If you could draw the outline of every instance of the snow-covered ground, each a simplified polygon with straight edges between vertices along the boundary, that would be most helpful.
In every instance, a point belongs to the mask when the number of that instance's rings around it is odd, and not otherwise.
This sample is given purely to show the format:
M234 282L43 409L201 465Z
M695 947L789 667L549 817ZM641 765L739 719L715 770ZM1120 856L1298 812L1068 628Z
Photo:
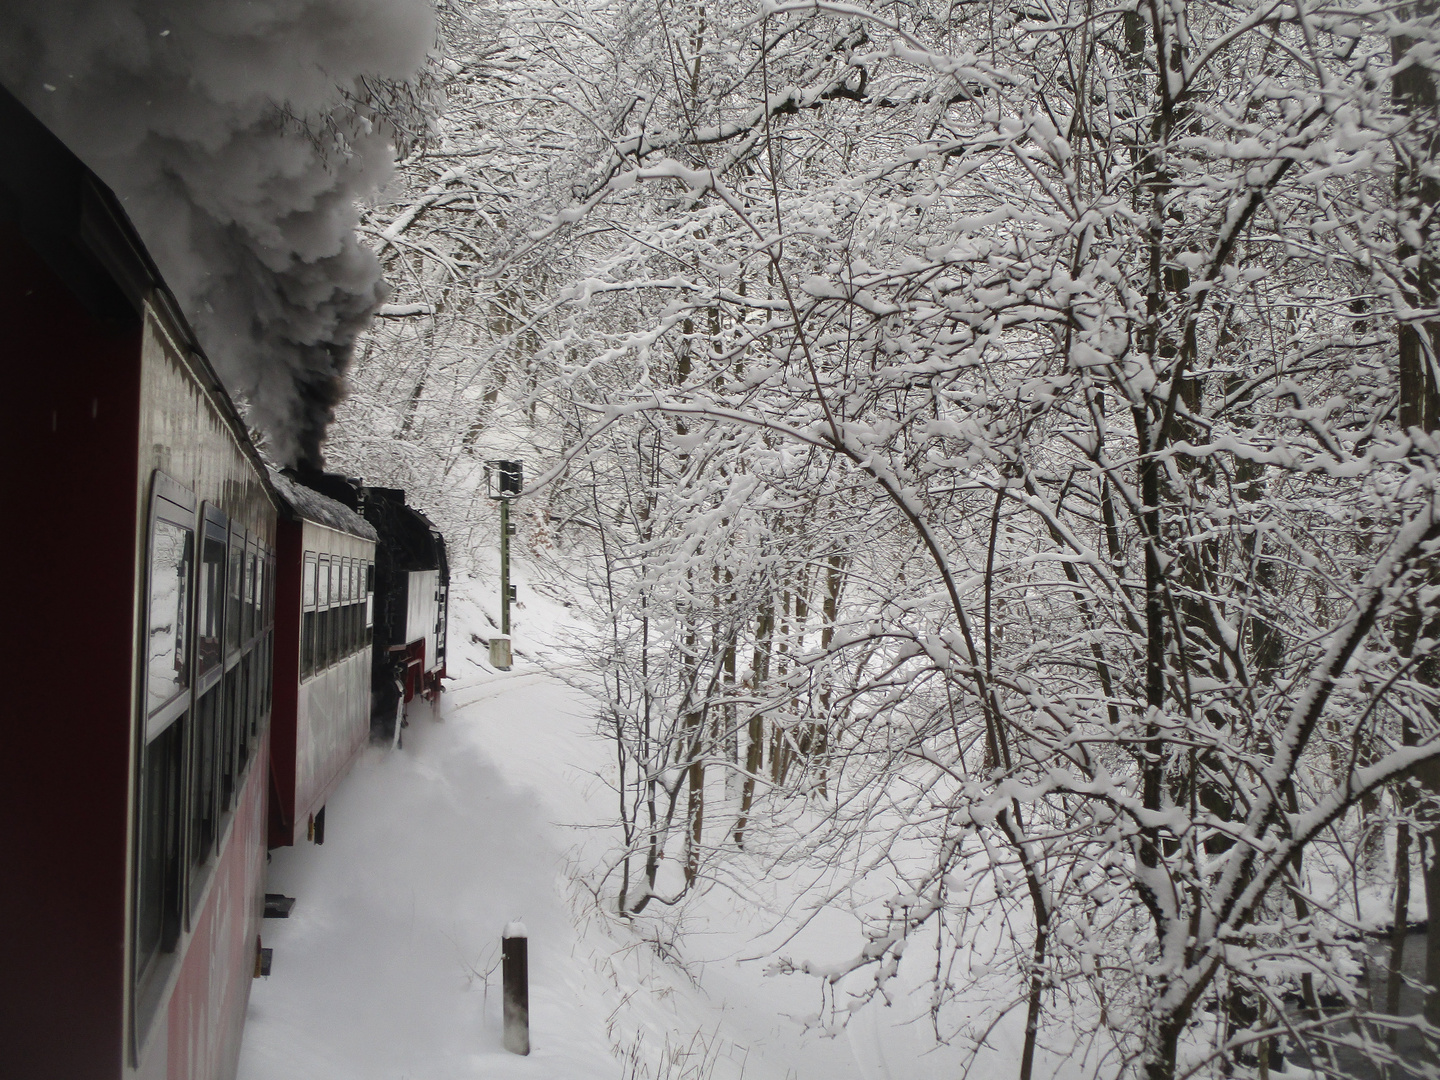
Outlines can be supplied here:
M268 888L297 898L291 918L264 923L264 943L274 949L273 974L254 985L240 1066L240 1080L438 1080L472 1077L837 1080L955 1075L955 1055L935 1048L920 1009L868 1007L835 1039L805 1029L800 1018L820 1011L819 986L805 978L767 978L757 936L767 928L766 913L724 889L711 889L669 951L605 920L577 884L615 839L604 826L613 807L604 781L611 751L594 733L593 704L558 676L542 642L566 619L564 610L532 592L517 621L518 660L509 674L489 669L484 642L491 632L487 588L461 580L452 603L450 671L454 677L439 707L416 706L400 750L368 747L327 807L326 843L275 851ZM530 934L531 1056L521 1059L502 1049L499 964L500 931L518 917ZM838 916L818 920L797 947L802 955L855 950L854 927Z
M557 883L568 843L565 826L554 817L555 805L583 805L583 799L544 797L505 767L513 754L546 755L570 729L584 729L584 715L572 692L532 670L485 677L472 668L433 715L427 706L415 711L400 752L369 747L327 807L327 842L274 853L269 888L298 898L290 919L265 922L265 944L274 948L273 975L253 988L239 1074L247 1080L485 1077L612 1077L617 1071L606 1035L603 996L588 965L576 960L577 935ZM498 958L501 929L519 916L531 934L532 1055L527 1060L501 1049ZM556 761L547 782L568 788L584 786L584 776Z

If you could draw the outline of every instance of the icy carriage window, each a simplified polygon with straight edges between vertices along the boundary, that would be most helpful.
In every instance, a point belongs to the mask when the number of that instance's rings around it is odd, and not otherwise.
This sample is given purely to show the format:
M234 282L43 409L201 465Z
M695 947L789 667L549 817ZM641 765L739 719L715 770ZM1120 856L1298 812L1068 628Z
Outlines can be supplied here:
M186 655L189 602L188 593L193 552L192 530L157 517L152 537L151 551L147 680L149 710L153 712L187 687Z

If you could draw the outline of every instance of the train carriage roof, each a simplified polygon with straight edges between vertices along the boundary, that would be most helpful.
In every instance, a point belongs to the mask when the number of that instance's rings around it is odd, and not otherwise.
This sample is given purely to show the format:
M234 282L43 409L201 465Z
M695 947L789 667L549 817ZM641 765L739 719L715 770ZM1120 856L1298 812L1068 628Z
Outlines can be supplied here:
M287 508L297 517L370 541L378 541L379 537L374 527L351 508L315 490L298 480L272 469L269 474L271 481Z

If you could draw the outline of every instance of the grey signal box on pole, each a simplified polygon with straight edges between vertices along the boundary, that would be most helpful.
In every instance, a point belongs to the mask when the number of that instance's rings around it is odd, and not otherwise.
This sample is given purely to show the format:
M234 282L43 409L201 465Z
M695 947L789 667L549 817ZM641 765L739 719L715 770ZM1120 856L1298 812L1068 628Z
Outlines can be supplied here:
M500 502L500 568L501 634L491 640L491 665L499 670L510 670L512 663L510 604L514 598L509 573L509 543L512 530L509 518L509 502L520 495L523 489L523 463L516 460L493 460L486 463L486 483L488 497Z

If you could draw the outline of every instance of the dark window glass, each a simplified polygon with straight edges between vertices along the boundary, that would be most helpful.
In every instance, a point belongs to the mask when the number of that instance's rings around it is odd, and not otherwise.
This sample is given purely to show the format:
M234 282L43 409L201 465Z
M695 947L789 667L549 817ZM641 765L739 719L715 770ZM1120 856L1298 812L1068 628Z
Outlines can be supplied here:
M348 581L349 585L347 615L347 655L355 652L359 647L361 624L363 616L363 566L354 560L348 562Z
M235 742L241 704L239 670L238 665L225 673L224 681L223 712L218 743L219 767L218 799L222 812L230 808L236 773Z
M327 664L333 664L340 656L340 614L343 601L341 589L341 563L338 557L332 557L329 563L329 594L330 610L328 614Z
M302 678L307 678L314 673L316 662L316 635L317 631L316 594L316 555L312 552L305 552L302 585L301 669Z
M262 629L261 595L263 590L262 577L262 563L258 550L252 549L249 558L249 584L248 607L250 622L249 638L255 637Z
M136 899L136 980L144 979L158 954L174 950L180 931L181 844L181 786L184 721L183 716L147 743L142 755L138 833L139 842Z
M349 654L349 606L351 602L351 562L348 558L342 560L337 564L339 575L340 608L337 617L337 659Z
M367 563L366 569L365 626L368 630L373 626L374 606L374 563Z
M263 706L263 697L262 682L264 674L264 658L263 639L256 642L251 658L251 689L249 707L249 717L248 744L253 747L260 728L260 718Z
M222 712L222 685L218 684L200 698L195 710L194 735L192 745L191 828L190 858L193 865L202 866L212 850L217 834L217 788L219 731Z
M232 531L229 546L228 581L226 607L226 659L230 658L239 650L242 627L243 568L244 560L243 538L239 533Z
M330 592L330 565L328 556L320 555L318 559L316 585L317 607L320 613L317 626L316 657L317 670L328 666L330 657L330 627L329 606L331 601Z
M226 550L224 540L216 538L207 532L202 542L197 621L196 629L198 674L202 676L212 671L221 660L221 644L223 625L225 558Z
M315 641L317 630L317 612L312 610L303 612L302 623L302 679L310 677L315 672Z
M240 788L239 778L243 775L249 757L249 742L254 721L253 716L255 708L253 679L254 655L253 650L242 657L239 667L237 712L235 725L233 730L235 770L235 788Z
M242 646L254 635L254 614L251 600L254 590L254 558L248 551L244 551L241 558L242 568L241 593L241 621L239 639Z
M169 702L188 687L187 649L188 645L189 594L193 556L193 530L157 516L151 536L147 654L147 688L148 710L152 712Z
M316 593L315 580L317 555L313 552L306 552L304 558L304 573L302 585L302 604L304 609L313 609L316 605Z

